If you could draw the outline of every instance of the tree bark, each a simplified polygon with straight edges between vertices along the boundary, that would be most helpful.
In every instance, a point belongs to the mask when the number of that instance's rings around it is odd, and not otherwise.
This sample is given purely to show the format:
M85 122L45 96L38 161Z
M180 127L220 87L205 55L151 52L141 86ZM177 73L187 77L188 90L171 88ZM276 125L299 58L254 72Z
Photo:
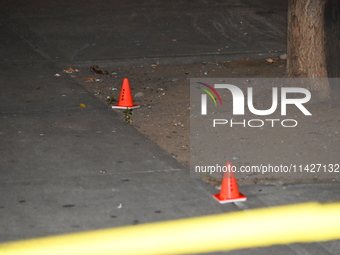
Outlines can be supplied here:
M288 0L288 30L287 53L287 77L307 78L327 78L326 55L325 33L324 26L324 11L327 0ZM311 79L308 85L313 97L323 101L330 99L330 86L327 79L319 79L315 82Z

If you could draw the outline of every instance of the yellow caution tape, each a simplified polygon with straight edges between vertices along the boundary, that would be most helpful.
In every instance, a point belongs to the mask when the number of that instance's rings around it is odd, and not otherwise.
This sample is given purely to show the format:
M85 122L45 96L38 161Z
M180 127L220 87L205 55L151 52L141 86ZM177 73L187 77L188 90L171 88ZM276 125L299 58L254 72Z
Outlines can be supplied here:
M340 239L340 203L329 204L308 203L260 209L224 214L140 225L57 236L0 244L0 255L79 255L146 254L184 254L210 252L282 244L297 242L310 242Z

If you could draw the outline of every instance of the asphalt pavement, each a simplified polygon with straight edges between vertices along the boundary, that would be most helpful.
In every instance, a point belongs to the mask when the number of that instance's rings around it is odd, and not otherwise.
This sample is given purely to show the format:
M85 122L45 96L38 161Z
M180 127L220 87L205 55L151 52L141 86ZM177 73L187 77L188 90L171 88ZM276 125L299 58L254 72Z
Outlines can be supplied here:
M325 202L340 201L339 183L287 184L273 183L266 185L252 185L239 187L248 197L248 202L220 205L210 196L218 191L199 180L191 178L188 170L138 131L118 117L116 113L67 76L54 75L69 66L87 66L98 63L102 66L133 66L158 62L165 64L239 59L245 57L262 57L284 53L286 45L286 1L203 1L106 1L0 1L0 8L0 86L1 90L0 99L0 242L4 242L67 233L199 216L312 201ZM226 252L220 254L340 254L340 245L338 241L317 243L286 245ZM86 108L78 106L86 101Z

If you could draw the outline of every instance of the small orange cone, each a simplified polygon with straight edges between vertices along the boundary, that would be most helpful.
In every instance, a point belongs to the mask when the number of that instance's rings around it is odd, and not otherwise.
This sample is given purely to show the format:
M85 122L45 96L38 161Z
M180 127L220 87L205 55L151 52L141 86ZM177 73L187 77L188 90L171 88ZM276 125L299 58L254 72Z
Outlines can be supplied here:
M247 197L242 194L238 192L238 186L235 175L232 169L232 165L231 162L226 162L226 171L224 171L224 174L222 180L221 189L219 194L214 194L213 196L218 202L222 204L226 203L237 202L246 201Z
M119 100L117 105L113 105L111 106L112 108L123 109L135 109L141 107L138 105L134 105L131 92L130 85L128 78L124 78L122 85L122 88L121 88Z

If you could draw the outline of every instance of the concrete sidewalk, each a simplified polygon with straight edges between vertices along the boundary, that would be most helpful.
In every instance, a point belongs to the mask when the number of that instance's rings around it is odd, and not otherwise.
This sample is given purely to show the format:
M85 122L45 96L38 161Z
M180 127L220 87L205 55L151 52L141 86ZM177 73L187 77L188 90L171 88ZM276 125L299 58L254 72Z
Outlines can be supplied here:
M248 195L249 201L243 204L217 204L210 195L217 191L199 180L190 178L189 171L116 115L116 113L67 77L56 77L56 73L69 66L87 66L91 63L113 66L147 64L156 61L163 63L186 63L204 60L211 61L268 55L285 51L286 5L281 1L247 1L178 1L174 2L154 1L58 1L1 1L0 6L0 45L0 89L0 153L0 242L97 229L213 214L271 206L312 201L327 202L340 200L339 184L254 185L241 187L242 192ZM340 254L339 241L325 243L297 244L228 252L220 254ZM86 103L86 109L78 106L82 103Z
M3 3L1 12L7 28L13 31L41 57L59 63L63 62L82 63L107 63L119 65L144 64L156 62L169 63L206 61L229 60L242 57L261 57L273 53L276 57L279 52L285 52L286 36L286 14L287 8L284 1L272 0L269 5L265 0L258 1L242 0L216 1L212 2L201 0L192 1L184 0L174 2L133 0L123 1L102 1L94 3L89 1L76 0L71 2L61 1L38 2L30 1L16 1L16 3ZM3 48L5 54L3 59L14 60L25 58L17 51L15 55ZM5 43L13 44L8 39L2 38Z

